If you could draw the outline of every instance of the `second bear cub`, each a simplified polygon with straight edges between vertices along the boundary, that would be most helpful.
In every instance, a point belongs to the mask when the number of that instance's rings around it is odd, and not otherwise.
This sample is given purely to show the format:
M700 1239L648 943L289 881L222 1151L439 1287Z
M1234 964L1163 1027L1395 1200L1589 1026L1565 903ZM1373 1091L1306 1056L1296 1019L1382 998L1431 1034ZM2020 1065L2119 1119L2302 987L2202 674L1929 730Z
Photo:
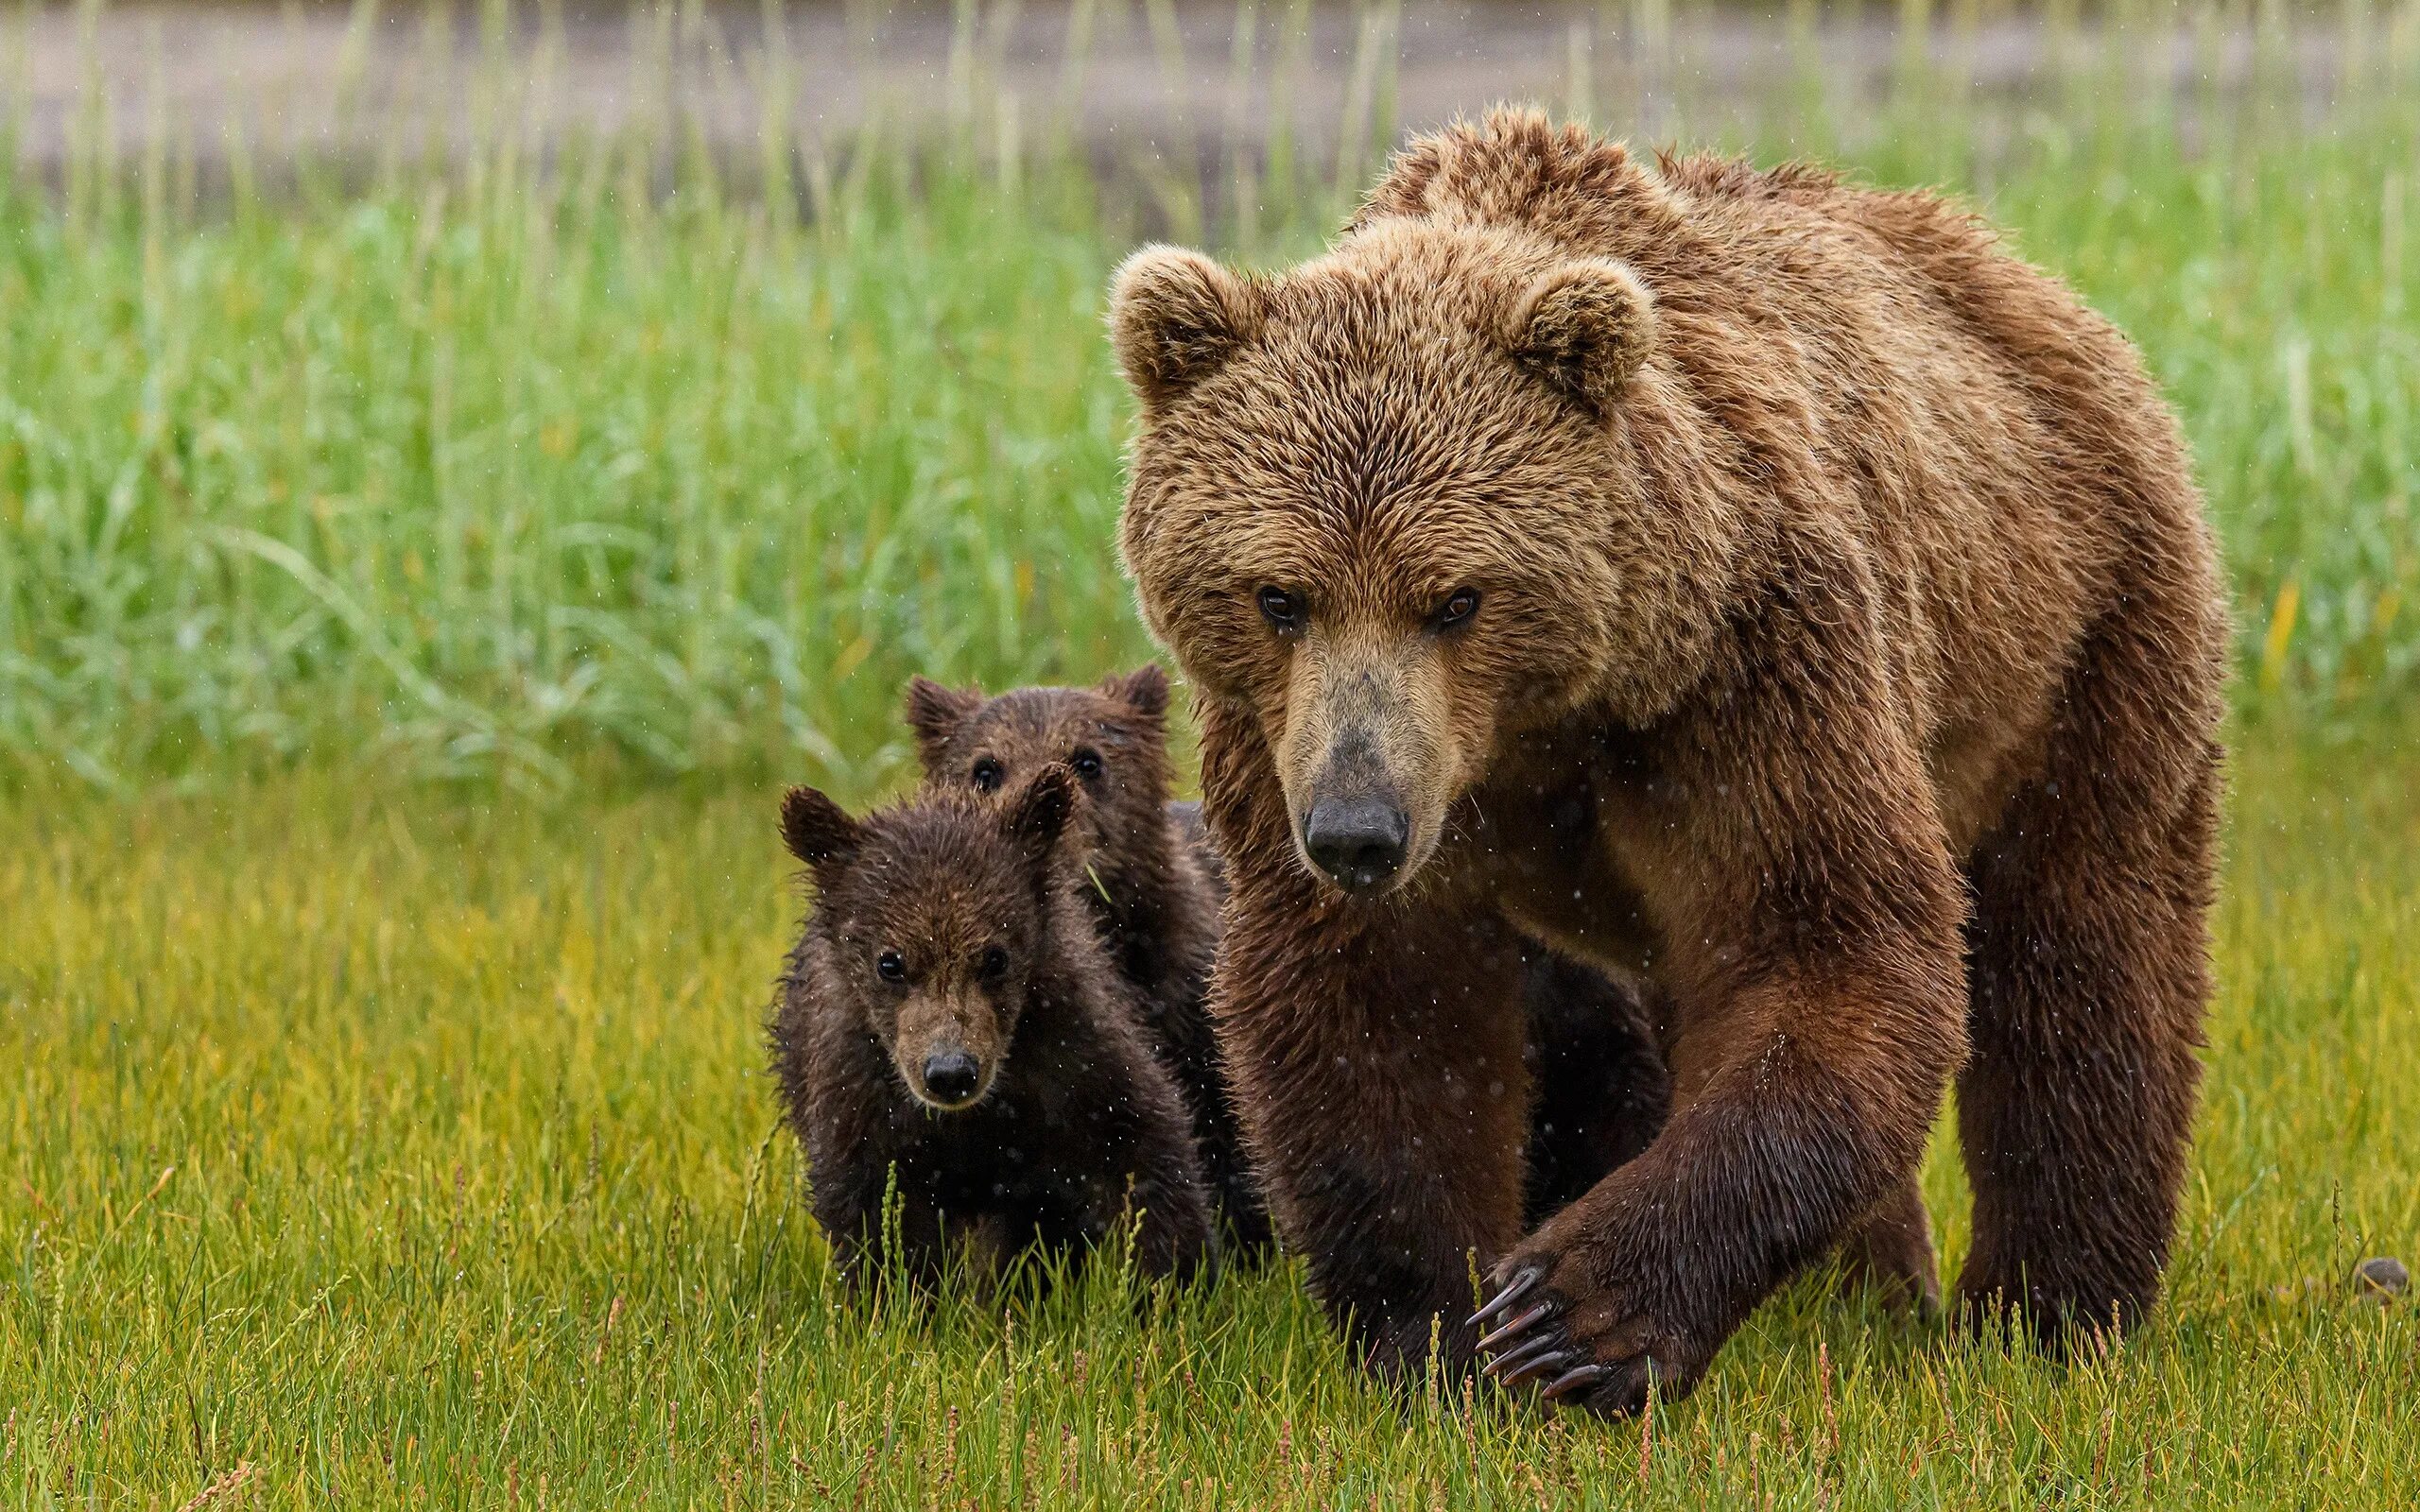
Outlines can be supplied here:
M1105 958L1061 838L1080 796L1066 768L1047 767L1004 806L952 792L931 792L857 821L818 790L793 787L784 800L781 829L789 850L813 869L818 905L787 964L769 1034L785 1111L808 1155L813 1208L845 1272L860 1277L886 1231L896 1235L897 1262L922 1282L938 1277L947 1235L1005 1250L1031 1242L1078 1250L1102 1240L1131 1211L1138 1212L1136 1261L1149 1275L1189 1274L1211 1256L1214 1242L1184 1103L1137 1024L1132 991ZM895 1228L882 1213L895 1189Z
M908 694L908 712L929 787L992 796L1007 792L1045 765L1063 764L1074 772L1084 798L1080 891L1114 966L1136 995L1143 1022L1189 1105L1206 1179L1238 1245L1264 1243L1269 1226L1245 1160L1205 997L1217 944L1220 886L1207 866L1215 854L1181 832L1184 806L1168 803L1171 776L1165 722L1170 691L1164 669L1150 663L1091 688L1021 688L991 697L914 678Z

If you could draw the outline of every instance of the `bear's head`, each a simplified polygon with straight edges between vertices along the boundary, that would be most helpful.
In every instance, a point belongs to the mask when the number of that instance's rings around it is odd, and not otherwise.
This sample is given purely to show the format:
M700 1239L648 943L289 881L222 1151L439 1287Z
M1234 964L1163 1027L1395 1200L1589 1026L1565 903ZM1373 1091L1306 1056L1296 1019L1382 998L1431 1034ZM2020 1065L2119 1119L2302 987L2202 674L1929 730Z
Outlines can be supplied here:
M1083 798L1079 818L1087 854L1110 865L1150 849L1166 832L1164 809L1170 782L1165 722L1169 695L1167 674L1155 663L1086 688L1039 687L1017 689L988 698L977 690L951 689L918 677L908 684L907 711L928 782L960 788L996 799L1015 793L1043 766L1062 764L1074 774Z
M882 1042L907 1090L919 1103L942 1110L972 1108L994 1087L1010 1050L1029 987L1051 947L1056 850L1078 793L1066 768L1048 765L1001 805L958 791L930 792L858 821L819 790L797 786L786 793L780 819L786 846L813 870L818 900L813 925L832 971L833 1006Z
M1276 276L1245 278L1191 250L1153 246L1136 253L1115 274L1108 311L1118 361L1140 404L1120 544L1149 621L1207 699L1255 721L1281 782L1297 849L1314 874L1351 893L1380 894L1408 881L1435 850L1457 800L1486 778L1508 743L1582 709L1651 702L1674 634L1669 580L1704 523L1658 513L1624 438L1635 388L1663 385L1654 304L1625 264L1576 253L1530 230L1475 222L1385 216L1366 220L1328 255Z

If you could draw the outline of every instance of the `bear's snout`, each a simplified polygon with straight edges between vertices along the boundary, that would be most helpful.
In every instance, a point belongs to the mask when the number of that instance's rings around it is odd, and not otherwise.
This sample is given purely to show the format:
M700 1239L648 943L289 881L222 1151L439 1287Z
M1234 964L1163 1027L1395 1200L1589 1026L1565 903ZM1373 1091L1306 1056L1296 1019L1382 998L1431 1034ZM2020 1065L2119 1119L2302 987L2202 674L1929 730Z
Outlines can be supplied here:
M981 1086L983 1069L974 1056L962 1050L952 1049L938 1052L927 1057L922 1068L924 1087L931 1102L943 1107L956 1108L971 1101Z
M904 1005L887 1039L898 1076L906 1091L920 1105L936 1111L959 1111L981 1102L990 1092L1007 1057L1007 1026L980 995L946 994L915 997Z
M1409 816L1391 793L1315 799L1304 822L1304 849L1313 863L1338 885L1350 893L1369 892L1384 886L1403 866L1410 832Z

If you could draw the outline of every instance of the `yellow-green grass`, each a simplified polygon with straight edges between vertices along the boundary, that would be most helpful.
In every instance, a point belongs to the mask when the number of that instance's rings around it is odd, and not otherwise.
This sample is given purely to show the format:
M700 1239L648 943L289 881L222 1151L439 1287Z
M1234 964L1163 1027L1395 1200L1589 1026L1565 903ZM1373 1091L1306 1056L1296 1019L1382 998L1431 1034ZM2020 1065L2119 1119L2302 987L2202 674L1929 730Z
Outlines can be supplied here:
M2361 1303L2345 1278L2364 1254L2420 1252L2420 796L2398 778L2411 747L2382 736L2347 753L2260 741L2238 763L2204 1107L2167 1303L2122 1350L2065 1369L1936 1332L1808 1280L1755 1315L1694 1398L1624 1427L1383 1393L1356 1378L1288 1265L1229 1274L1193 1292L1141 1295L1109 1263L1048 1298L860 1312L837 1291L762 1070L758 1018L801 901L773 834L770 789L487 801L307 776L131 804L88 795L9 801L0 864L0 1503L178 1505L215 1479L242 1475L249 1505L2397 1505L2420 1489L2420 1306ZM1927 1182L1952 1264L1967 1241L1962 1183L1945 1133Z

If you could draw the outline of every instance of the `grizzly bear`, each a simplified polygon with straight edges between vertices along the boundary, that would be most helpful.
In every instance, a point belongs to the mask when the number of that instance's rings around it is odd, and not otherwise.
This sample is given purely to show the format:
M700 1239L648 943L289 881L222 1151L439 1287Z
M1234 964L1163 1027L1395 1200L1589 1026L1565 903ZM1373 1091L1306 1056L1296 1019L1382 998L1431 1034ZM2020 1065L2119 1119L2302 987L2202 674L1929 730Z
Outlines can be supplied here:
M911 680L906 703L928 784L988 795L1011 792L1046 765L1065 765L1082 787L1080 895L1092 912L1113 965L1127 981L1142 1021L1190 1108L1205 1178L1236 1242L1255 1246L1269 1237L1266 1214L1242 1155L1226 1079L1205 1007L1207 981L1216 948L1220 894L1196 848L1187 844L1167 803L1171 776L1165 728L1169 691L1164 669L1150 664L1090 689L1028 687L987 698L977 691L950 689L918 677Z
M920 1285L939 1280L949 1237L966 1238L979 1263L1033 1241L1062 1251L1094 1246L1134 1211L1136 1263L1148 1275L1188 1275L1215 1255L1213 1231L1184 1100L1148 1044L1128 988L1104 958L1060 837L1080 795L1063 766L1037 773L1006 806L940 791L856 820L816 789L789 789L781 812L787 849L812 868L817 905L787 962L768 1036L784 1110L807 1155L812 1206L844 1275L864 1281L887 1235L897 1248L881 1257Z
M1225 892L1223 868L1200 819L1199 803L1172 800L1165 726L1169 691L1165 671L1150 663L1091 688L1030 687L990 696L911 679L906 706L928 782L996 795L1047 764L1065 764L1083 783L1089 825L1085 900L1099 919L1112 957L1140 998L1145 1022L1192 1105L1204 1174L1239 1245L1266 1243L1268 1221L1240 1144L1229 1087L1204 1002ZM1532 950L1524 979L1531 1028L1526 1054L1535 1103L1528 1145L1525 1210L1534 1221L1549 1214L1647 1145L1663 1120L1669 1083L1639 998L1597 971L1542 950Z
M1530 112L1504 112L1410 143L1325 256L1253 279L1186 250L1146 248L1118 270L1109 301L1115 349L1139 404L1120 541L1149 623L1199 688L1205 808L1232 888L1212 994L1243 1123L1281 1236L1376 1368L1416 1370L1438 1334L1450 1368L1490 1349L1500 1376L1605 1413L1687 1390L1759 1298L1845 1238L1886 1251L1922 1233L1914 1173L1951 1079L1976 1207L1960 1311L2010 1320L2047 1342L2137 1320L2152 1303L2169 1246L2198 1085L2227 631L2212 543L2176 423L2125 337L1949 201L1707 157L1648 160ZM1651 1145L1524 1236L1520 1156L1526 1123L1518 960L1525 936L1652 984L1674 1082L1672 1111ZM1501 1288L1468 1318L1474 1259Z

